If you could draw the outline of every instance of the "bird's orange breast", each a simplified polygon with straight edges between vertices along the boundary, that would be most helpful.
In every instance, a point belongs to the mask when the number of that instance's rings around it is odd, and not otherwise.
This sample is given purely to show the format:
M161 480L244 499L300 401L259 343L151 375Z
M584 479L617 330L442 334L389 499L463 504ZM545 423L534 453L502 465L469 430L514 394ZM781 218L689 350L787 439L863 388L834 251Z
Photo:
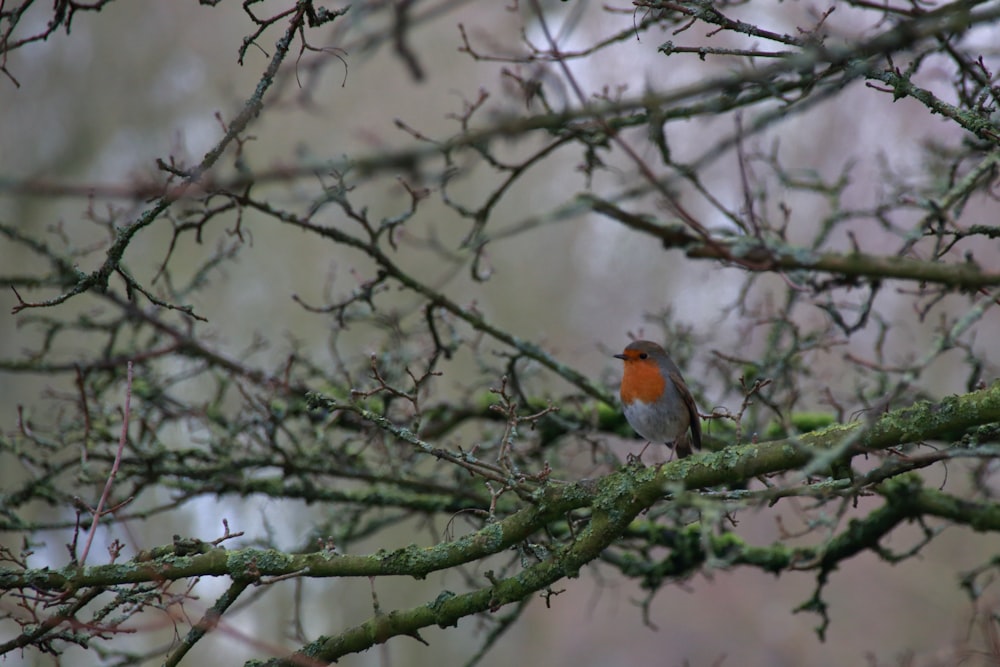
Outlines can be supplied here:
M654 361L648 360L636 360L625 363L620 395L623 404L630 404L637 400L647 403L651 403L659 399L664 392L666 380L658 365Z

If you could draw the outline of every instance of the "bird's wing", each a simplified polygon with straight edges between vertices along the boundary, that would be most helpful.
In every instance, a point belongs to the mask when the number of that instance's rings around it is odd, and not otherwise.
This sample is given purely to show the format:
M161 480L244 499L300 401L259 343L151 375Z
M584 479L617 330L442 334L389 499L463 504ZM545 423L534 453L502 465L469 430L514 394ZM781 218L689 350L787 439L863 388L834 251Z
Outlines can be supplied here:
M695 449L701 449L701 432L700 417L694 399L682 377L678 371L671 371L669 376L678 392L688 411L692 438L692 444Z

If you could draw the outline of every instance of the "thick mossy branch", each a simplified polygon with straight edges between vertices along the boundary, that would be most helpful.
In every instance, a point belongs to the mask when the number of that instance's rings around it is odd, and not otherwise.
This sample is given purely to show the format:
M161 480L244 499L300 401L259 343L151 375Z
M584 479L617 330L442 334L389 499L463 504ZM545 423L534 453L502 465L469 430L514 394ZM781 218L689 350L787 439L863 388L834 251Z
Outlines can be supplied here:
M788 470L803 469L818 461L823 464L820 468L824 470L861 453L932 440L954 440L970 429L1000 421L1000 381L987 388L976 392L948 397L937 403L924 401L885 414L875 421L840 424L792 438L725 448L719 452L692 457L680 462L691 467L684 479L688 488L701 488L742 481L756 476Z
M882 279L908 280L941 285L954 289L973 290L1000 285L1000 272L991 271L969 259L963 263L948 263L934 260L926 261L903 257L871 255L858 252L846 253L817 252L816 250L748 237L716 238L706 241L680 225L660 223L594 199L587 199L593 209L622 223L630 229L658 238L666 248L683 248L689 258L739 262L743 268L760 272L785 271L822 272L857 281L874 281Z
M804 270L826 272L837 276L864 281L883 279L906 280L937 284L952 288L970 290L1000 285L1000 272L990 271L971 261L963 263L946 263L939 261L925 261L893 256L879 256L860 253L841 254L831 253L818 253L808 249L760 243L758 239L742 239L713 246L701 246L689 248L688 256L703 259L725 259L731 256L751 261L763 270L771 271L776 269L786 271ZM725 254L719 252L721 247L725 247Z
M629 524L659 492L658 476L648 469L638 470L634 468L603 478L586 495L591 497L593 512L586 528L567 546L554 549L548 559L527 568L515 575L495 582L489 587L459 595L443 593L433 602L407 610L376 615L364 623L331 638L323 637L305 647L295 655L262 663L255 661L249 664L275 666L300 664L304 661L332 662L347 654L360 651L398 635L417 636L419 629L433 625L444 627L455 625L462 617L498 608L523 599L566 577L576 577L583 566L597 558L603 550L615 541Z

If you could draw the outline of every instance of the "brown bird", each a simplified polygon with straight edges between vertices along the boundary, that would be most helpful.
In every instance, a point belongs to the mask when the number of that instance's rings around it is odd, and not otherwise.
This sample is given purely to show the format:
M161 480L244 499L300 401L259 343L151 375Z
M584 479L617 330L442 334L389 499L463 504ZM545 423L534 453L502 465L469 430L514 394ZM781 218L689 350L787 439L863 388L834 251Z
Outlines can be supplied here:
M673 447L678 457L683 458L691 454L692 448L701 449L701 428L699 414L693 398L679 370L661 346L653 342L644 340L630 343L623 352L614 356L624 361L624 371L620 389L620 396L627 421L639 435L651 442L661 442Z

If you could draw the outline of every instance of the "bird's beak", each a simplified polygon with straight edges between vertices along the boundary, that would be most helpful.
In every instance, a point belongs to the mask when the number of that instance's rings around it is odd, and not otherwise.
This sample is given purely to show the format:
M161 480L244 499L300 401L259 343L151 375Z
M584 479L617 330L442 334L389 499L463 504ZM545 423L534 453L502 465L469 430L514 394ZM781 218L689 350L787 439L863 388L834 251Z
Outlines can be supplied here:
M614 357L623 360L623 361L626 360L626 356L623 354L616 354L612 356Z

